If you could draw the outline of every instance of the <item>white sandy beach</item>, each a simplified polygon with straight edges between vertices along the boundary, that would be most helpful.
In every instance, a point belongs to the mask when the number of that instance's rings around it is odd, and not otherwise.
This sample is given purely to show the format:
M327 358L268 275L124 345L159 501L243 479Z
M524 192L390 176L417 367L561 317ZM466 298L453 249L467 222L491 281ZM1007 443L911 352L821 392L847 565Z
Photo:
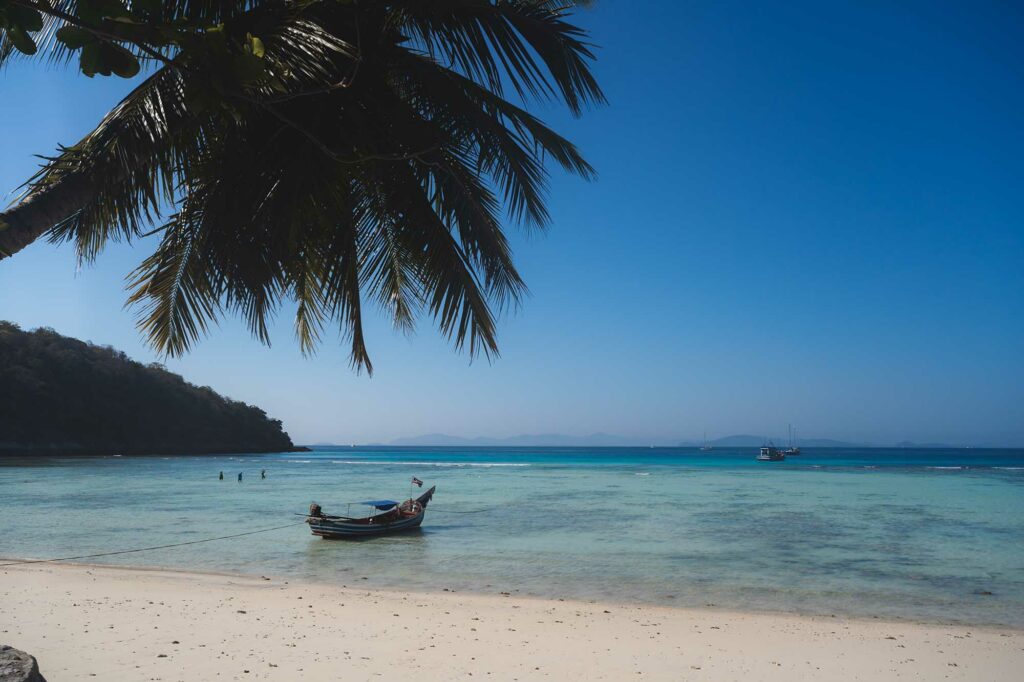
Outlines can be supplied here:
M398 676L421 681L463 679L526 680L542 679L619 680L1019 680L1024 666L1024 631L836 618L607 604L449 593L406 593L288 582L279 579L86 566L37 564L0 569L0 641L33 653L49 682L77 680L365 680Z

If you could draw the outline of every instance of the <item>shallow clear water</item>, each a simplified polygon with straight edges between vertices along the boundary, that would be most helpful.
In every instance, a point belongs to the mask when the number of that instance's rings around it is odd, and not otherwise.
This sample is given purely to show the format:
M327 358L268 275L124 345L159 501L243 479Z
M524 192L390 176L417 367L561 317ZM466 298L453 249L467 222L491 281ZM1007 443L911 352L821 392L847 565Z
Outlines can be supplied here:
M782 463L757 463L752 449L720 449L708 454L691 449L321 448L312 453L217 457L124 457L0 461L0 556L45 558L85 554L198 539L290 523L316 499L328 513L344 513L346 501L409 497L411 475L439 488L420 533L362 541L323 541L299 526L224 541L102 558L95 562L270 574L353 585L508 592L530 595L858 615L1024 626L1024 450L809 450Z

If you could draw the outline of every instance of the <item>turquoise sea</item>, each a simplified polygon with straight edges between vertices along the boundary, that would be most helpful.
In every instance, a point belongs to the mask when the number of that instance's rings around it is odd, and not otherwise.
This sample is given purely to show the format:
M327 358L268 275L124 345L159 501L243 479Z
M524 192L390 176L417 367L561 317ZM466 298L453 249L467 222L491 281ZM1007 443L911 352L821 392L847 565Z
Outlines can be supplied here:
M754 449L634 449L321 447L310 453L209 457L118 457L0 461L0 557L64 557L193 540L293 523L314 499L329 513L344 513L348 501L409 497L413 475L438 488L421 533L363 541L327 541L313 537L303 525L228 540L90 560L95 562L251 573L363 586L466 591L745 609L890 617L1024 627L1024 450L808 449L782 463L757 463Z

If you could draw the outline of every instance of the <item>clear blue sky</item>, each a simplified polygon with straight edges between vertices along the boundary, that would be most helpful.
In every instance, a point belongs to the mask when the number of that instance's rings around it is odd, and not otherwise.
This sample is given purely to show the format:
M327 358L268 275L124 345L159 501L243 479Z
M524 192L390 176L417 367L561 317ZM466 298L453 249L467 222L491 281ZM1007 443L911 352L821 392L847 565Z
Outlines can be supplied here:
M554 110L537 110L580 145L601 175L592 185L555 175L552 185L553 226L547 234L515 234L516 257L533 293L521 311L501 321L502 358L468 364L424 321L415 337L398 336L379 315L368 324L375 376L352 374L344 347L328 341L315 359L303 359L292 337L290 308L279 315L270 350L260 345L232 318L186 358L166 363L192 381L261 406L281 420L297 442L370 442L434 431L466 436L609 432L651 441L742 433L782 435L790 421L805 435L878 442L902 440L1024 445L1024 11L1018 3L876 2L634 2L603 0L579 18L602 48L596 70L612 104L576 121ZM123 278L152 245L111 246L94 267L77 272L71 248L39 243L0 264L0 317L119 347L140 360L153 360L123 305ZM72 143L93 126L127 86L119 80L85 77L20 62L0 75L0 194L13 190L58 143Z

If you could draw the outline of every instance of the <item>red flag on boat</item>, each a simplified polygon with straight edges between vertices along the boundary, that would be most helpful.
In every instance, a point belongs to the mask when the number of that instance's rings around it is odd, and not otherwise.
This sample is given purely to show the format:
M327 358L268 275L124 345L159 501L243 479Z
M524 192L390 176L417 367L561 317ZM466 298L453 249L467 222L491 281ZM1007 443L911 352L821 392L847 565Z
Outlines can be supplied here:
M419 487L422 487L423 483L424 482L415 477L412 477L412 484L413 484Z

